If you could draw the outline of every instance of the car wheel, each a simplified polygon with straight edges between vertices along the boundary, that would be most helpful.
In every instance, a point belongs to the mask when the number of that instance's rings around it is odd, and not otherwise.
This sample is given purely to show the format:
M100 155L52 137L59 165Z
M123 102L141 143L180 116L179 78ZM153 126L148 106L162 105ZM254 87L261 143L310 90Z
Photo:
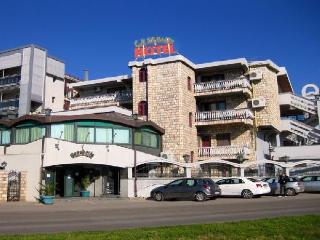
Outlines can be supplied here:
M157 192L155 193L153 198L157 201L163 201L164 199L164 197L162 193L161 192Z
M205 194L201 192L197 192L195 195L195 200L201 202L201 201L205 201L206 199L206 198Z
M292 188L288 188L287 190L286 188L286 195L289 196L295 196L296 195L296 191Z
M242 191L241 196L246 199L251 199L253 196L253 194L250 190L246 189Z

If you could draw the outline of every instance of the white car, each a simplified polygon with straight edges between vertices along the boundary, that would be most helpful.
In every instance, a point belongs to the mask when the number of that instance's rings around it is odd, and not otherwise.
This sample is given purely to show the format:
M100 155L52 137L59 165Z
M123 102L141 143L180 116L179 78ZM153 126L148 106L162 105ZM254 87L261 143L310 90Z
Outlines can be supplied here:
M253 196L257 196L266 194L270 193L271 190L268 184L264 182L259 181L252 178L238 177L234 177L230 178L225 178L215 182L218 184L221 190L221 196L240 196L244 198L252 198Z

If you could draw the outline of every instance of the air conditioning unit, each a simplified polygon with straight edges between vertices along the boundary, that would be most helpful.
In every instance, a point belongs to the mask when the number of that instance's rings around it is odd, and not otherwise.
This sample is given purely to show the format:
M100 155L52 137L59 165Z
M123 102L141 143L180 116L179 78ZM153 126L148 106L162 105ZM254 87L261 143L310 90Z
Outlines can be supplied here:
M249 75L249 77L250 81L254 81L261 80L263 76L262 72L251 72Z
M160 157L166 159L170 160L174 160L174 154L173 154L170 152L161 152L160 155Z
M266 99L263 97L257 97L259 98L254 98L251 100L252 106L252 108L258 108L265 107L266 105Z
M102 91L102 88L100 86L96 86L98 87L95 87L95 92L97 93Z

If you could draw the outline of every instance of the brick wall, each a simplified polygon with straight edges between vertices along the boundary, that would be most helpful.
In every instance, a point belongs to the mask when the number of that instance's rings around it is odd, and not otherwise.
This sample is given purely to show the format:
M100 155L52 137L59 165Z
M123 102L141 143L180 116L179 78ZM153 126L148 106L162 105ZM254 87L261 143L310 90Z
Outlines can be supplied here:
M7 200L7 194L8 178L8 173L6 171L0 170L0 202L6 202Z

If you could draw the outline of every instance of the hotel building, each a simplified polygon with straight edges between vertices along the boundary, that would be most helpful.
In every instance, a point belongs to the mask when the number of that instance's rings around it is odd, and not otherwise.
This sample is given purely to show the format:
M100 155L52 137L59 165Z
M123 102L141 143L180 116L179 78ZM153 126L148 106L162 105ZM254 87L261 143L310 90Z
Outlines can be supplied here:
M199 64L194 63L181 55L176 55L136 60L128 63L131 74L86 81L80 81L64 74L64 63L48 56L46 51L33 45L25 48L0 53L0 70L3 74L1 80L16 77L21 82L14 85L19 101L15 114L19 118L1 121L1 159L7 163L6 170L16 169L25 175L25 199L32 200L37 195L34 190L40 181L56 183L56 196L79 196L80 188L79 184L83 176L89 174L91 179L90 191L92 196L114 194L127 197L146 196L154 185L170 181L173 177L192 176L222 177L229 176L259 176L276 174L280 169L290 174L297 174L303 170L316 168L320 157L319 102L315 96L320 93L317 86L311 86L315 91L304 96L295 94L285 67L278 66L270 60L250 62L243 58ZM5 97L12 89L2 85L1 96ZM14 75L10 69L16 69Z

